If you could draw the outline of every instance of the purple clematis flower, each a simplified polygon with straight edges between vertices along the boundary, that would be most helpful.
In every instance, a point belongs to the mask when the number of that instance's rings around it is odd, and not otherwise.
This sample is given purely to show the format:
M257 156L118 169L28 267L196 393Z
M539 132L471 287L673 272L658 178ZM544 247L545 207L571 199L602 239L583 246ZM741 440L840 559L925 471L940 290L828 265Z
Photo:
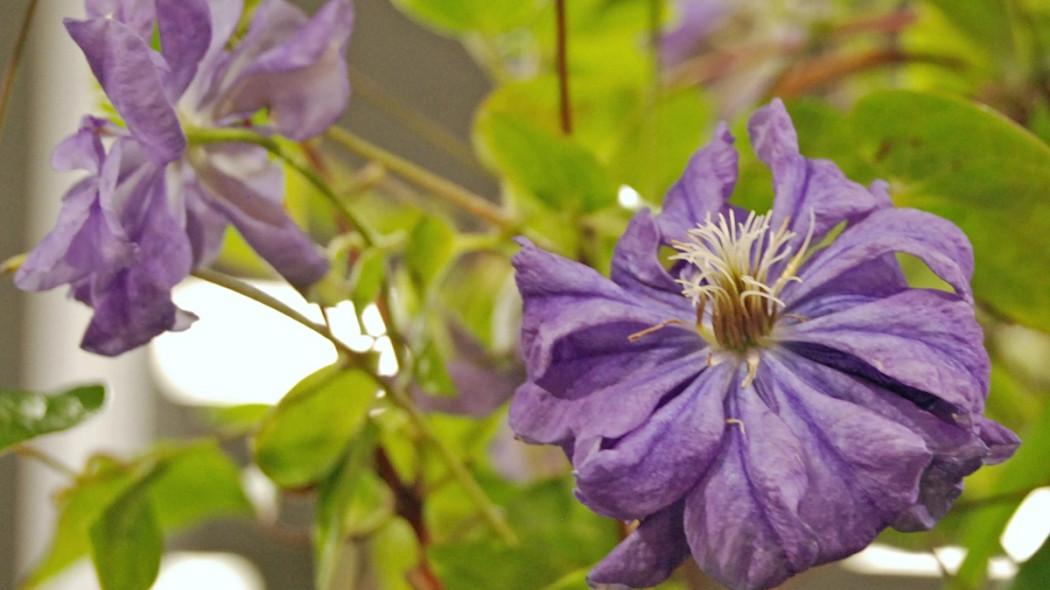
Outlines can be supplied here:
M66 20L66 28L84 52L95 75L127 129L88 118L79 132L56 149L55 167L85 169L92 175L67 193L58 225L29 256L15 278L17 286L34 291L70 283L74 297L94 308L94 316L82 344L85 349L112 356L145 343L162 331L185 329L195 317L172 304L169 290L191 271L215 258L229 223L283 277L302 291L324 275L329 265L319 249L282 209L283 175L262 147L237 143L192 144L186 137L198 128L244 127L261 108L268 112L267 124L256 129L302 141L323 132L344 111L350 92L344 56L354 16L349 0L330 0L311 19L283 0L265 0L259 4L246 35L234 44L232 38L243 9L243 0L86 0L87 20ZM154 28L159 32L160 52L150 48ZM99 136L116 137L107 153Z
M690 554L704 571L733 590L769 589L802 570L859 552L886 526L908 531L932 527L961 491L962 478L982 465L1006 460L1019 442L1015 435L982 415L989 384L989 365L969 290L973 252L959 228L929 213L892 207L883 182L867 189L847 179L833 163L801 157L795 132L783 104L776 101L754 113L748 128L756 154L773 172L775 198L771 212L760 216L728 204L737 176L737 154L724 123L712 143L695 154L681 179L670 189L660 215L639 211L616 246L610 280L587 267L539 249L525 239L513 261L524 302L522 341L528 376L511 403L510 425L527 442L560 444L573 464L579 499L599 514L640 523L591 573L588 582L647 587L660 583ZM894 253L915 255L953 288L953 292L908 287Z

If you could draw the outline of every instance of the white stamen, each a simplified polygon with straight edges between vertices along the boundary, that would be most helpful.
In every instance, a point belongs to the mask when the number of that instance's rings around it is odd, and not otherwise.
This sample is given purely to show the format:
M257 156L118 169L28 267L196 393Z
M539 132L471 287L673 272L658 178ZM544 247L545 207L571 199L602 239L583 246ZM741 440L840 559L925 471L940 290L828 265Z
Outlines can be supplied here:
M745 220L737 222L735 210L730 209L728 214L719 214L717 221L709 214L705 222L688 231L686 240L671 243L679 251L671 259L687 261L691 266L678 279L684 296L690 299L698 311L698 328L704 336L728 349L742 351L754 345L770 331L778 313L786 305L779 295L786 283L800 280L795 274L808 251L815 224L815 216L811 210L809 233L797 251L791 245L796 233L789 230L787 220L775 231L771 230L769 216L749 212ZM778 277L771 277L775 266L786 261ZM703 325L710 321L710 329Z

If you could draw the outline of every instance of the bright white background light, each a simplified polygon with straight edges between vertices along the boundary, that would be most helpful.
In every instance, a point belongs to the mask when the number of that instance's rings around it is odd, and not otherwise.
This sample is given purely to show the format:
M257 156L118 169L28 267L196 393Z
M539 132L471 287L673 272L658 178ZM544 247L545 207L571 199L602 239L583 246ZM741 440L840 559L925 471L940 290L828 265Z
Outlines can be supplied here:
M150 346L151 361L163 392L176 402L191 405L228 405L250 403L275 403L302 378L337 359L334 349L325 339L278 313L229 290L192 278L173 290L173 299L177 305L198 315L200 319L185 332L161 334ZM374 348L381 353L379 371L391 375L397 368L380 314L373 305L362 313L366 334L362 334L351 303L345 302L327 312L334 334L354 350L365 351ZM279 299L315 322L321 323L323 319L317 306L307 303L291 286L276 282L252 282L254 286Z
M1026 561L1039 549L1050 534L1050 521L1047 517L1050 513L1050 488L1045 487L1036 489L1029 493L1012 516L1000 538L1000 542L1003 548L1009 556L1018 562Z
M860 574L938 578L943 577L945 571L952 573L957 572L966 554L965 549L958 547L943 547L936 549L936 557L933 553L908 551L877 543L874 543L862 551L844 560L841 565L846 569ZM1017 566L1008 558L994 558L989 561L989 575L991 579L1000 580L1010 579L1017 573Z
M251 562L239 555L227 553L175 552L164 556L159 577L151 590L265 590L265 583L261 575Z
M620 185L617 196L618 202L624 209L634 210L640 208L641 204L641 195L633 188L627 185Z

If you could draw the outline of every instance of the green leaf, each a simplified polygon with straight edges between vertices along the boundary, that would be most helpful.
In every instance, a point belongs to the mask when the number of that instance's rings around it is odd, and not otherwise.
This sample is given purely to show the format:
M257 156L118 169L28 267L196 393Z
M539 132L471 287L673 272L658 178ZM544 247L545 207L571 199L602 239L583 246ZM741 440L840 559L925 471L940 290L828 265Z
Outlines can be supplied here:
M419 545L410 525L402 519L398 518L389 521L370 538L369 554L374 567L376 582L375 587L385 590L413 590L413 586L407 581L407 574L415 568L419 561ZM493 586L478 586L481 588Z
M706 106L700 93L691 87L661 96L653 105L644 100L638 102L626 125L622 124L620 143L610 161L610 169L615 171L617 182L633 187L650 203L661 203L667 190L681 175L690 157L709 138L704 133L708 117Z
M968 0L961 2L954 0L925 0L935 6L962 31L970 35L973 40L981 44L986 52L997 55L1002 59L1015 55L1015 40L1011 32L1010 11L1008 4L998 0Z
M615 203L617 187L608 174L591 153L569 138L555 136L527 121L504 114L495 112L481 115L477 123L477 134L500 169L510 181L551 208L585 212L597 210Z
M524 488L516 488L502 481L483 481L490 495L504 507L510 525L522 540L517 547L510 547L493 539L487 534L466 535L461 524L457 535L434 544L429 553L436 571L448 590L472 590L478 588L499 588L503 590L533 590L555 584L569 572L591 567L609 551L619 538L617 522L594 515L573 497L569 478L544 481ZM452 488L445 488L432 495L428 501L429 510L449 510L456 512L467 510L460 495ZM443 532L447 535L457 533L454 528Z
M249 517L253 515L253 507L245 495L241 482L239 469L219 447L217 441L206 440L179 450L165 461L164 469L153 478L148 490L158 523L164 531L180 530L207 520L222 517Z
M1050 331L1050 306L1044 305L1044 294L1050 291L1050 255L1044 239L1050 234L1050 200L1046 189L1050 186L1050 148L1033 135L992 110L954 98L901 91L875 93L858 103L852 116L859 137L864 138L866 154L879 175L891 181L893 197L898 205L921 208L952 220L966 232L974 246L976 262L973 285L977 297L1020 324Z
M338 573L342 568L346 553L357 550L352 547L347 547L350 535L364 533L378 528L393 512L393 502L389 495L384 496L382 492L386 489L369 468L371 457L379 436L379 428L369 423L354 441L341 464L320 487L319 491L313 537L315 556L315 572L317 589L324 590L337 587Z
M208 425L229 435L245 434L256 430L264 419L272 412L273 406L269 404L254 403L229 406L208 407L203 409L204 419Z
M163 536L148 495L149 477L130 488L105 510L99 519L89 529L92 557L102 590L148 590L155 580L159 570L163 547Z
M23 587L27 590L38 586L89 553L90 548L88 531L92 524L97 521L109 506L136 482L136 474L126 466L106 457L98 456L90 460L84 474L78 479L73 487L63 492L59 498L60 511L51 546L45 558L36 566Z
M34 570L24 587L35 588L92 551L91 537L94 526L104 527L117 524L110 515L110 525L99 525L120 502L133 504L127 508L139 510L128 494L143 494L147 496L156 525L165 532L177 531L211 518L250 515L253 509L241 490L238 469L220 450L216 441L207 440L184 446L161 445L127 464L105 456L93 456L72 487L62 492L58 500L60 513L51 546L46 556Z
M42 435L67 429L79 424L96 413L102 408L105 397L104 387L96 385L75 388L55 395L49 395L20 391L0 391L0 451L21 442Z
M273 413L261 427L255 438L255 456L260 469L278 485L287 488L299 488L321 481L331 472L345 452L348 444L364 422L375 398L377 386L371 377L359 370L345 368L337 363L321 369L303 379L280 402Z
M541 3L537 0L395 0L394 4L407 14L425 24L448 34L459 35L473 32L491 34L498 34L526 24L535 16Z
M350 299L357 310L362 310L376 299L381 289L386 269L386 260L383 251L374 247L363 251L360 256L355 262L350 278L351 291Z
M409 237L404 256L404 261L419 292L425 296L428 288L436 277L440 276L452 260L455 250L456 233L450 225L438 217L425 216L414 227Z

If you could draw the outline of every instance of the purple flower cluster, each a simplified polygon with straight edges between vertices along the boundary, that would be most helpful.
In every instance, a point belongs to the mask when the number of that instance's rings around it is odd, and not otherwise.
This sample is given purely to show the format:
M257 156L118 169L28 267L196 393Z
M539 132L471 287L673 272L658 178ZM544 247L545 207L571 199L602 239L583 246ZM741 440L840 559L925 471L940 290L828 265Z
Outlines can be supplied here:
M522 343L529 377L511 402L511 426L525 441L560 445L572 461L579 499L597 513L639 524L591 573L588 581L646 587L660 583L690 554L704 571L734 590L770 589L797 572L860 551L886 526L908 531L931 528L961 492L963 476L1009 457L1019 442L1015 435L982 415L989 386L989 362L975 316L969 283L973 261L969 241L956 225L926 212L892 207L883 182L866 188L847 179L833 163L801 157L793 124L782 104L776 101L753 114L748 130L757 155L773 172L775 198L771 212L760 216L727 203L737 179L738 156L727 128L721 125L713 142L695 154L681 179L670 189L660 215L639 211L616 246L610 279L581 264L544 251L525 240L513 261L524 304ZM953 288L951 292L910 287L894 254L914 255Z
M354 17L349 0L329 0L311 19L284 0L263 0L255 10L248 32L237 38L244 0L86 0L87 19L65 22L124 126L86 116L79 131L55 148L53 164L58 170L85 169L89 174L66 194L57 225L25 261L14 279L22 290L44 290L68 283L73 297L95 309L81 346L94 352L113 356L143 344L164 331L185 329L196 317L174 306L170 289L194 269L216 257L226 227L232 224L258 253L288 282L303 290L324 275L329 264L318 248L283 210L283 173L262 147L238 143L193 144L186 139L189 130L250 126L264 108L268 116L256 129L301 141L321 133L344 111L350 91L344 57ZM150 45L156 31L160 49Z

